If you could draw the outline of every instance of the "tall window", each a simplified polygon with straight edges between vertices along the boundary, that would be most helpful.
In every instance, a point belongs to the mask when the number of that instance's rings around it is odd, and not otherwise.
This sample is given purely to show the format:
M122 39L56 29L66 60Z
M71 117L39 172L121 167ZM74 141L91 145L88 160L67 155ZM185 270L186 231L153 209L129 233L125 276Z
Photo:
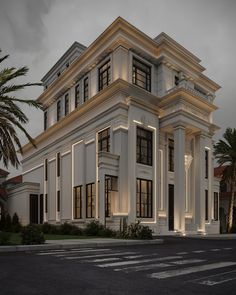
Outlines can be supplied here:
M106 217L110 217L111 215L111 198L112 192L117 191L118 191L118 177L114 176L105 175L105 215Z
M105 88L110 84L111 76L111 64L109 59L108 61L99 68L99 74L98 72L99 78L99 91Z
M60 163L61 165L60 160L60 153L61 152L57 153L56 158L57 156L57 177L60 177L60 172L61 168L60 165L61 167Z
M205 150L205 178L208 179L209 163L208 165L209 161L209 151L207 150Z
M61 103L60 99L57 103L57 120L58 122L61 118Z
M174 172L174 140L170 139L168 141L168 161L169 171Z
M65 116L69 114L69 94L67 94L65 95L64 108L64 112Z
M95 216L95 184L93 183L86 185L86 218L94 218Z
M218 212L219 202L218 197L218 193L216 192L214 192L214 220L218 220L219 219Z
M45 159L44 164L44 180L47 181L48 179L48 161L49 160Z
M46 110L44 113L44 130L48 129L47 128L48 114Z
M77 219L81 219L82 217L82 186L76 186L78 187L74 187L74 218Z
M88 78L87 76L84 80L84 102L88 100L88 96L89 84Z
M108 128L98 133L98 151L103 151L110 152L110 128Z
M75 88L75 107L76 109L79 105L80 101L80 86L78 83Z
M57 194L57 212L60 212L60 192L58 189Z
M208 190L205 190L205 220L208 220Z
M137 163L139 163L152 166L152 132L139 127L137 127L137 134L136 153Z
M152 182L151 180L137 179L136 182L136 212L137 218L152 218Z
M133 69L132 73L133 77L133 84L134 84L150 92L151 90L151 67L147 65L139 60L135 58L133 58Z

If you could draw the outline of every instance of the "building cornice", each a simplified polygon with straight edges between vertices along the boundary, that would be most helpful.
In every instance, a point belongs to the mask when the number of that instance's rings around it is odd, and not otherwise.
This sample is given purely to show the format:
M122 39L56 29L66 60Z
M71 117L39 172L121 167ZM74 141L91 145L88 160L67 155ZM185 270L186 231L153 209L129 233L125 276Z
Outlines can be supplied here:
M37 145L54 135L54 134L70 124L75 120L98 106L100 104L104 102L108 99L112 97L116 94L122 94L127 99L122 102L118 102L128 109L128 101L130 101L132 95L132 100L137 102L144 107L148 108L153 110L154 104L155 104L156 111L160 110L157 105L160 100L157 96L155 96L148 92L126 81L121 79L117 79L106 88L98 93L68 115L39 135L35 139L36 146ZM27 152L35 148L29 143L22 147L23 156ZM81 128L81 126L78 127ZM71 131L74 132L74 130Z
M202 98L196 94L187 89L180 87L165 96L163 96L161 102L159 103L159 107L163 108L167 108L168 106L181 100L185 100L190 103L199 108L209 113L214 111L218 109L219 108L215 105Z

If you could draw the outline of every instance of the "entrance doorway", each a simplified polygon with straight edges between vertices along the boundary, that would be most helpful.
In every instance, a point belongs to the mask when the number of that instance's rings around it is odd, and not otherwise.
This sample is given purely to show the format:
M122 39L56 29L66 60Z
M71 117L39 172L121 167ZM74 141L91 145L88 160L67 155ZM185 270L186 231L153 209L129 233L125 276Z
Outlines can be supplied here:
M30 219L30 223L36 224L40 223L41 225L43 222L43 197L42 193L39 197L37 194L30 194L30 202L29 206L30 212L29 211Z
M173 184L169 184L168 192L169 198L169 208L168 213L169 211L168 221L169 227L169 231L173 231L174 229L174 186Z

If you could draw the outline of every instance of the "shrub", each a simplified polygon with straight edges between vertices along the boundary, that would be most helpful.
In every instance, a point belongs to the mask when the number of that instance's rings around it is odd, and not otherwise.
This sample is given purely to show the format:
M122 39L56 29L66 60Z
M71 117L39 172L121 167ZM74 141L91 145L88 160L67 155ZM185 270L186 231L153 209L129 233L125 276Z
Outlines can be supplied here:
M1 232L0 230L0 245L8 245L10 240L10 233L5 232Z
M45 241L43 233L40 230L38 226L31 224L22 228L21 234L22 240L22 244L27 245L44 244Z
M5 219L5 225L4 229L7 231L11 231L12 224L12 220L10 215L11 214L7 213Z
M44 222L42 226L41 224L41 229L44 234L60 234L60 226L56 225L50 224L46 222L45 224Z
M133 223L126 227L124 229L120 234L120 237L130 239L152 239L152 231L148 226L144 226L140 224L140 221L136 222L138 223Z
M99 236L104 237L116 237L117 233L117 232L109 228L105 228L102 224L101 227L98 233Z
M104 228L104 226L99 223L100 222L94 220L87 224L84 231L86 235L91 236L98 236L100 231L101 232Z
M2 213L0 221L0 231L5 229L6 219L6 217L4 213Z
M12 231L17 233L20 232L21 228L21 225L19 221L19 217L18 217L17 213L14 213L13 217L12 218Z
M82 230L75 225L65 222L66 223L61 224L59 228L59 230L60 234L65 235L82 235Z

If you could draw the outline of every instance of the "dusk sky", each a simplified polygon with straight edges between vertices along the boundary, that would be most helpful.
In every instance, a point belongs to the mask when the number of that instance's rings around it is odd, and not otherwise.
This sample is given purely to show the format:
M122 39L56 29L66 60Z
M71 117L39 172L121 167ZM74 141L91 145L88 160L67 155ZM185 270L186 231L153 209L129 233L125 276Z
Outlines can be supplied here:
M31 82L39 82L44 75L70 46L75 40L88 46L119 16L124 18L149 36L153 38L162 32L166 33L202 60L201 64L206 68L205 74L223 87L217 93L215 103L219 108L214 117L215 124L222 128L215 136L215 140L219 139L227 127L236 128L236 95L234 90L236 83L236 76L235 72L236 66L236 40L235 36L236 24L236 0L141 0L121 0L117 1L107 0L0 0L0 46L2 54L11 54L5 65L18 67L27 65L30 69L29 73L24 81ZM30 119L27 129L33 137L42 132L43 128L43 113L29 108L23 108ZM36 99L42 91L42 87L32 87L18 94L19 97ZM12 176L20 173L20 170L16 172L11 168ZM26 139L22 137L22 143L26 143Z

